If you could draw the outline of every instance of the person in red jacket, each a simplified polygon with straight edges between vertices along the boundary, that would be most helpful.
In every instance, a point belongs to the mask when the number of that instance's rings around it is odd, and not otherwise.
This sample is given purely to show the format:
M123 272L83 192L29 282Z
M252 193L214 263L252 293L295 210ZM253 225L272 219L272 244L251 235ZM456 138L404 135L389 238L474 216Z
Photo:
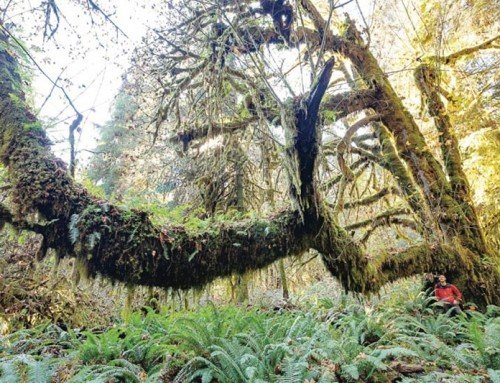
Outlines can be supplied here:
M459 305L462 298L462 295L458 288L452 284L447 283L445 275L439 275L438 279L438 283L435 287L435 294L436 298L441 304L445 312L448 312L452 307L453 309L452 314L458 314L463 313Z

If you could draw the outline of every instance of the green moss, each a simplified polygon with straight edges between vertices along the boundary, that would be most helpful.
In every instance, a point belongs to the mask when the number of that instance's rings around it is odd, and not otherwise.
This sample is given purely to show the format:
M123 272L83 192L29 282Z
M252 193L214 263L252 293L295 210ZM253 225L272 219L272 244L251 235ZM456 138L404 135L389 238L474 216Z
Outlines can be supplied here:
M41 123L38 121L32 121L34 122L29 122L24 124L23 127L24 130L31 131L42 131L44 130Z
M329 110L324 110L322 114L323 120L325 124L330 124L334 123L337 119L337 114L335 111Z
M246 107L242 105L239 109L238 112L239 117L242 119L250 118L251 117L251 113L250 112Z
M15 107L21 107L23 106L23 102L19 96L15 93L9 93L9 97L12 102L13 103Z

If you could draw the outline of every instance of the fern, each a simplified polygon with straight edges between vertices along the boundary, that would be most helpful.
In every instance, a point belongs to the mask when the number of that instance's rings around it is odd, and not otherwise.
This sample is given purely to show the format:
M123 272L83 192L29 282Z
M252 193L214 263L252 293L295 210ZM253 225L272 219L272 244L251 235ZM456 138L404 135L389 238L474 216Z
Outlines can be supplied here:
M355 364L348 364L343 366L342 367L342 374L348 378L352 379L353 380L358 381L360 377L360 372L357 365Z
M62 378L71 383L109 381L159 383L166 381L181 383L195 382L244 383L283 383L313 381L318 383L372 381L385 377L393 361L427 366L428 374L416 377L396 377L405 382L478 382L488 374L493 382L498 378L500 331L500 320L491 314L471 313L468 318L440 315L433 313L431 302L422 296L412 303L406 300L386 301L382 299L368 307L342 295L343 302L321 302L323 307L343 307L342 313L325 315L325 309L309 303L307 313L298 311L274 313L230 307L217 308L213 305L190 312L132 313L126 323L119 323L103 332L63 330L57 326L45 324L28 330L23 330L1 338L0 357L0 382L48 382ZM407 311L407 306L412 306L412 312ZM396 372L391 370L391 380ZM48 357L56 354L59 359Z
M500 383L500 370L498 370L488 369L488 374L492 382L493 383Z
M94 232L87 236L87 241L88 247L91 251L94 248L97 243L99 243L99 242L101 238L101 233L99 232ZM71 236L71 233L70 234Z
M438 382L445 383L484 383L483 377L466 374L451 374L440 372L432 372L432 373L415 378L407 377L402 378L401 383L434 383Z
M57 367L65 360L63 359L47 358L39 357L35 357L31 355L23 354L18 354L20 355L11 356L0 359L0 381L3 383L15 383L19 382L34 383L50 383Z
M288 383L303 382L309 378L307 369L310 365L304 360L300 360L298 361L291 358L286 358L282 364L282 375L277 377L276 382L283 383Z
M70 383L105 383L118 380L127 383L141 383L139 376L143 371L137 366L123 359L116 359L105 365L98 365L86 366L82 369L67 382Z
M104 362L116 359L120 356L122 349L122 330L114 328L98 336L88 331L84 333L87 338L85 342L80 347L79 356L83 363L93 362L95 363Z

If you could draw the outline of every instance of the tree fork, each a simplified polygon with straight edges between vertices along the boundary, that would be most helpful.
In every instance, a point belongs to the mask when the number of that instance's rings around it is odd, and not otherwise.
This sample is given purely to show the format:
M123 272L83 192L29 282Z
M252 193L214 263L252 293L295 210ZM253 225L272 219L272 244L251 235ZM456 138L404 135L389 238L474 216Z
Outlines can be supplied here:
M314 175L318 152L318 130L317 121L321 102L329 84L335 60L332 56L326 63L316 82L305 99L300 98L293 103L292 109L293 119L287 115L291 112L286 110L282 111L282 123L287 133L287 148L286 153L289 161L288 170L290 181L290 196L297 205L303 219L305 214L310 215L310 221L314 222L317 215L317 207L319 203L319 198L314 181Z

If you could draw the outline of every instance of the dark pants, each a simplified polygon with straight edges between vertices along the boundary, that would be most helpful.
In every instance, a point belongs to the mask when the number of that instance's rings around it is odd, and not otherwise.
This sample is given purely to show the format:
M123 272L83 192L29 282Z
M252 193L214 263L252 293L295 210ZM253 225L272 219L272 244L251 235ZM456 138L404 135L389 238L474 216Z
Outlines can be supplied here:
M439 305L443 313L447 313L450 316L455 316L463 313L463 312L459 305L446 302L439 302Z

